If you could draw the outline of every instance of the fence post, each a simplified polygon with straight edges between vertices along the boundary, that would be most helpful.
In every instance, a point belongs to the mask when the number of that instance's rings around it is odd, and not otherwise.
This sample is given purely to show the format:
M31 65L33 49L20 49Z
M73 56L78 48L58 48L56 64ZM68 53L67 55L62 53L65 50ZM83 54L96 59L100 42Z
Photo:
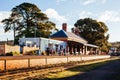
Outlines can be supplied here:
M80 56L80 62L82 62L82 56Z
M4 60L4 70L6 70L6 60Z
M47 66L47 56L45 59L45 63Z
M67 64L68 62L68 55L67 57Z
M30 58L28 58L28 68L30 68Z

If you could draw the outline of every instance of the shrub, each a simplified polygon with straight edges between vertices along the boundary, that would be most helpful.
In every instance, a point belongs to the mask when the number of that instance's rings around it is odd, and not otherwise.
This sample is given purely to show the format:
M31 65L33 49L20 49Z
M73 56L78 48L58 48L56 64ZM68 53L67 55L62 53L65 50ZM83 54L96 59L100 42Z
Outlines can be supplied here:
M46 52L44 51L41 52L42 55L46 55Z
M12 52L13 55L20 55L20 53L16 52Z
M5 54L0 54L0 56L5 56Z
M20 53L16 52L10 52L5 54L7 55L5 56L9 56L20 55Z
M31 51L32 55L37 55L36 51Z
M28 52L24 55L37 55L36 51L29 51L31 52Z
M6 56L13 56L12 52L8 53L6 53Z

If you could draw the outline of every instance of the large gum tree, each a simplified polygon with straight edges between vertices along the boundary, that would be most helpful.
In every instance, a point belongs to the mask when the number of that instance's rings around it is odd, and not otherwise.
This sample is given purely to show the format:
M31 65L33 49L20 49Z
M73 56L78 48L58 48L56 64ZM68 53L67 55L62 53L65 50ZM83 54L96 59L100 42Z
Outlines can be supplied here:
M97 21L98 20L94 20L90 18L86 18L82 19L76 20L78 21L74 24L77 29L79 29L79 35L86 39L88 42L88 43L93 44L99 46L101 50L107 52L109 48L109 44L108 40L109 38L109 34L107 34L108 28L105 24L105 23Z
M29 3L23 3L19 5L14 7L13 9L12 7L11 13L9 17L10 18L5 19L1 21L4 25L4 31L7 32L11 30L15 31L14 32L14 38L15 44L17 44L19 39L19 38L24 37L47 37L53 32L51 31L57 30L56 27L55 23L54 23L50 21L49 20L46 14L43 13L35 4Z

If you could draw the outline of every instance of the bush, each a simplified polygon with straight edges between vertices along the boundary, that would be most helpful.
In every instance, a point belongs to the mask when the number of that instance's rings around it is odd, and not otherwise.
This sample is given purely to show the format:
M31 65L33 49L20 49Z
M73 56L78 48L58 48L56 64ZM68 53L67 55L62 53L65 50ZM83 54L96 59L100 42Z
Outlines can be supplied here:
M47 52L43 51L42 50L41 55L46 55L46 53Z
M16 52L10 52L5 54L7 55L5 56L9 56L20 55L20 53Z
M12 52L13 55L20 55L20 53L16 52Z
M0 56L5 56L5 54L0 54Z
M8 53L6 53L6 56L13 56L12 52Z
M31 52L28 52L24 55L37 55L36 51L29 51Z

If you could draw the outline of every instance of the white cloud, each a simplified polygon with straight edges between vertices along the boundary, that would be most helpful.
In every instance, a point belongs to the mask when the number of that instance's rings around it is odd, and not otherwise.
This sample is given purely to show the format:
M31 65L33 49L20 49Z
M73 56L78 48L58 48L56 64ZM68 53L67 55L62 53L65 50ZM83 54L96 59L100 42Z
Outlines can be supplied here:
M3 27L4 26L0 26L1 27L0 30L0 41L6 41L7 39L12 40L13 40L13 31L7 32L5 34Z
M97 0L85 0L83 3L83 5L87 5L95 2Z
M0 36L4 35L4 30L2 29L0 29ZM0 25L0 27L1 27L1 26Z
M3 24L1 22L2 20L9 17L11 12L7 11L0 11L0 41L5 40L7 40L7 38L11 40L13 39L13 32L10 32L4 33Z
M77 15L79 15L79 19L88 18L94 18L98 20L98 21L107 22L120 22L120 16L119 12L115 11L107 11L109 10L105 11L101 13L98 14L97 12L97 14L95 13L84 11L81 12Z
M48 9L44 12L48 17L57 21L61 23L66 22L68 20L64 17L66 16L63 16L59 15L57 11L53 9L50 8Z
M80 20L82 18L87 18L93 16L92 12L90 12L82 11L83 12L80 12L79 16Z
M4 19L9 17L11 12L9 11L0 11L0 27L2 25L1 21Z
M73 26L75 25L71 25L67 24L67 32L71 32L71 28L75 27ZM58 25L57 29L58 28L60 31L62 29L62 25Z
M105 3L106 3L107 0L102 0L103 5Z
M84 0L82 4L84 5L93 4L91 3L96 3L96 2L104 4L107 0Z
M60 2L66 1L67 0L57 0L58 4Z
M67 25L67 31L70 32L71 32L71 28L75 27L72 25Z
M101 13L100 17L98 17L99 22L100 21L107 22L120 22L120 16L119 12L113 11L106 11L102 13Z
M57 0L55 1L59 3L60 2L72 1L73 2L78 2L78 0Z

